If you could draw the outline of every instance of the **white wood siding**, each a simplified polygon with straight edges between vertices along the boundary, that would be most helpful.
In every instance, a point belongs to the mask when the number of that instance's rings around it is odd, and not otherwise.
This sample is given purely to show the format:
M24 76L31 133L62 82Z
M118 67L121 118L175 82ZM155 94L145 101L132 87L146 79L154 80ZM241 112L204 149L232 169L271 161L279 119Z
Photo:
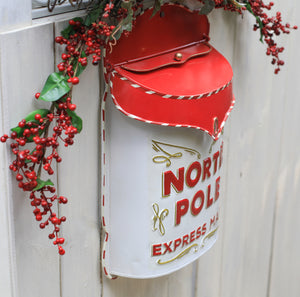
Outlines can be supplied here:
M221 185L223 203L222 207L220 236L215 246L197 262L168 276L150 280L137 280L122 278L112 281L102 278L100 264L99 169L99 100L101 92L98 68L91 66L82 74L80 84L74 91L74 100L84 121L84 128L73 147L62 149L63 161L57 172L57 181L60 194L69 197L69 203L60 210L68 218L62 229L66 240L66 255L59 258L56 249L48 239L46 231L40 230L34 218L28 197L17 188L8 166L11 156L5 145L0 146L0 295L7 297L101 297L177 297L181 296L202 297L298 297L300 293L300 238L298 230L300 226L300 153L299 114L300 110L299 57L300 40L298 31L279 39L286 49L283 55L286 64L277 76L273 74L273 68L265 54L265 46L259 43L258 32L252 32L253 17L249 14L243 18L228 12L216 11L209 16L211 24L211 43L231 61L234 72L234 89L236 105L225 127L225 152L224 165L226 172ZM40 90L49 73L53 72L60 57L61 49L55 46L53 40L64 26L63 16L38 20L38 24L31 23L31 2L27 0L1 1L0 11L0 134L5 133L29 112L40 105L34 99L34 93ZM281 10L284 20L300 25L299 11L300 2L295 0L275 1L274 11Z

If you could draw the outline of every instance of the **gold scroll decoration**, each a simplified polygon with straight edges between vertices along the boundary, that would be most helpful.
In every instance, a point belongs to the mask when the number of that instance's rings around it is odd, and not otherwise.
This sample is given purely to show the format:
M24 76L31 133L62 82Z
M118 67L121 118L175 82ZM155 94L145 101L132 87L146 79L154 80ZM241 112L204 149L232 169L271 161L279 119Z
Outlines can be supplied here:
M195 254L198 250L198 244L196 243L188 247L184 250L174 257L166 261L162 261L160 258L156 263L161 265L170 263L176 260L181 258L190 252L191 249L194 248L194 252ZM201 249L204 247L208 239L209 239L214 236L218 228L219 227L217 227L205 236L202 241Z
M167 151L167 148L176 148L180 150L184 150L184 151L189 153L192 155L196 155L199 160L201 157L201 155L197 150L186 147L169 144L153 140L152 141L152 147L156 152L160 152L164 154L162 155L158 155L152 158L153 162L158 164L165 163L168 168L171 164L171 159L181 158L183 154L180 151L175 153L171 153Z
M218 227L216 228L205 236L202 241L201 249L203 247L204 247L208 239L209 239L213 236L214 236L216 232L218 229Z
M168 216L169 212L169 210L167 209L162 210L160 214L159 211L159 206L157 203L153 203L152 206L154 212L153 221L153 231L156 231L157 229L156 225L158 222L158 228L161 235L164 235L165 233L165 228L163 224L163 220Z
M175 257L170 259L171 260L163 261L160 259L156 262L161 265L166 264L167 264L176 260L177 259L181 258L190 252L191 249L194 248L194 253L198 251L197 246L198 248L198 244L196 243L188 247L176 256Z

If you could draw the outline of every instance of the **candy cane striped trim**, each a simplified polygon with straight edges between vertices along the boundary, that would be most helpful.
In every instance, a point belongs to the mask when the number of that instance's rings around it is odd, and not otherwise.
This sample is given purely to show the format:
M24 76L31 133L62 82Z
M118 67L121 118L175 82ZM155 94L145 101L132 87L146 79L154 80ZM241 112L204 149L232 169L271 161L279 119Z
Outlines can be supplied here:
M113 84L109 77L110 94L117 109L127 116L133 119L150 124L155 124L163 126L178 127L192 128L203 131L207 133L214 139L218 139L220 135L221 134L228 117L234 106L235 102L235 98L233 97L231 105L224 118L220 126L219 131L216 135L212 135L212 133L207 130L194 125L177 124L173 124L156 121L151 121L129 113L122 108L118 103L114 95L113 94ZM221 88L219 89L223 91L226 87L232 83L232 81L230 81L230 82ZM114 76L113 72L112 74L111 72L112 76Z
M229 115L233 108L235 103L235 98L233 97L231 106L230 107L226 114L222 123L221 124L219 130L220 128L220 131L217 136L217 138L219 137L225 125L225 123L227 120L229 116Z
M109 236L109 220L106 219L106 215L107 211L106 211L108 203L107 198L108 197L107 192L107 186L106 177L107 173L106 166L106 162L105 135L106 109L105 109L108 92L109 88L108 84L106 84L104 94L101 103L101 129L102 133L101 142L101 178L102 182L101 193L100 197L102 198L102 203L100 203L101 207L101 219L102 227L104 235L104 239L102 244L101 261L103 271L106 276L110 279L115 279L116 277L110 274L107 268L107 254L106 252L108 244Z
M181 125L175 124L165 123L156 121L152 121L146 120L140 117L127 112L119 105L115 97L112 93L112 88L111 91L111 96L115 105L117 109L127 116L133 119L150 124L155 124L163 126L177 127L194 128L205 132L212 136L215 140L216 139L220 136L221 130L217 135L213 135L207 130L194 125L190 125L180 124ZM221 125L223 127L225 123L226 120L225 118ZM233 106L232 106L230 110L226 115L226 118L227 118Z
M166 94L149 89L148 89L141 85L136 82L133 81L127 77L123 76L118 72L115 69L112 73L112 77L113 77L117 76L120 80L124 81L128 81L131 87L135 88L135 89L139 88L149 95L156 95L169 99L189 100L207 98L220 92L231 85L232 84L232 80L231 80L227 83L221 87L213 91L201 94L184 96L185 95L177 96L179 95ZM112 89L112 83L110 80L111 87Z

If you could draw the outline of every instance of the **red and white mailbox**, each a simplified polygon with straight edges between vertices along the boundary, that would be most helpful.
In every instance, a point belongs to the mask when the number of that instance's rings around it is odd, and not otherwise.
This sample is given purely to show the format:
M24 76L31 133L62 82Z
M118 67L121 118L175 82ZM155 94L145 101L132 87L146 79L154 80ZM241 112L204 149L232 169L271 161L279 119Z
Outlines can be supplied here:
M151 17L153 10L148 10L137 17L135 26L129 36L122 36L110 54L106 52L105 67L106 91L102 105L102 192L101 196L102 214L102 223L104 231L102 258L104 272L108 277L119 276L138 278L149 278L161 276L177 270L197 259L215 243L217 237L219 221L220 183L221 179L223 143L220 136L225 122L234 104L234 98L232 92L232 69L227 60L208 43L209 24L207 18L178 5L164 5L160 12Z

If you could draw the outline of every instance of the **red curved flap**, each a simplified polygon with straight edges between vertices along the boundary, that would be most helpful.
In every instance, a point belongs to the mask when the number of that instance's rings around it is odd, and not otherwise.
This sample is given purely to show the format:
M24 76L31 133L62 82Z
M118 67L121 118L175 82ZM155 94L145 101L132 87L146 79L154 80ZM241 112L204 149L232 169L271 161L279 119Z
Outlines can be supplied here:
M121 68L129 71L136 72L147 72L165 67L183 64L188 60L192 58L199 57L204 55L209 54L212 48L209 44L202 42L195 42L184 46L178 47L175 49L170 50L139 59L136 59L120 64Z
M110 80L110 85L112 97L117 108L129 117L149 123L158 124L166 126L189 127L197 128L205 131L215 139L218 138L234 103L232 88L232 68L225 58L205 41L209 26L206 18L177 5L165 5L162 10L164 16L157 14L151 18L152 9L137 18L137 24L128 38L123 37L113 49L112 53L107 55L105 62L107 69L113 69L107 73L107 80ZM173 35L176 29L178 29L178 35ZM177 28L176 23L181 25Z
M207 17L204 15L199 15L198 12L192 12L178 5L170 5L169 4L162 6L161 11L157 12L153 17L153 9L149 9L135 19L136 21L133 29L128 36L123 34L112 51L108 56L111 64L117 64L158 53L203 40L206 40L209 32L209 25Z

